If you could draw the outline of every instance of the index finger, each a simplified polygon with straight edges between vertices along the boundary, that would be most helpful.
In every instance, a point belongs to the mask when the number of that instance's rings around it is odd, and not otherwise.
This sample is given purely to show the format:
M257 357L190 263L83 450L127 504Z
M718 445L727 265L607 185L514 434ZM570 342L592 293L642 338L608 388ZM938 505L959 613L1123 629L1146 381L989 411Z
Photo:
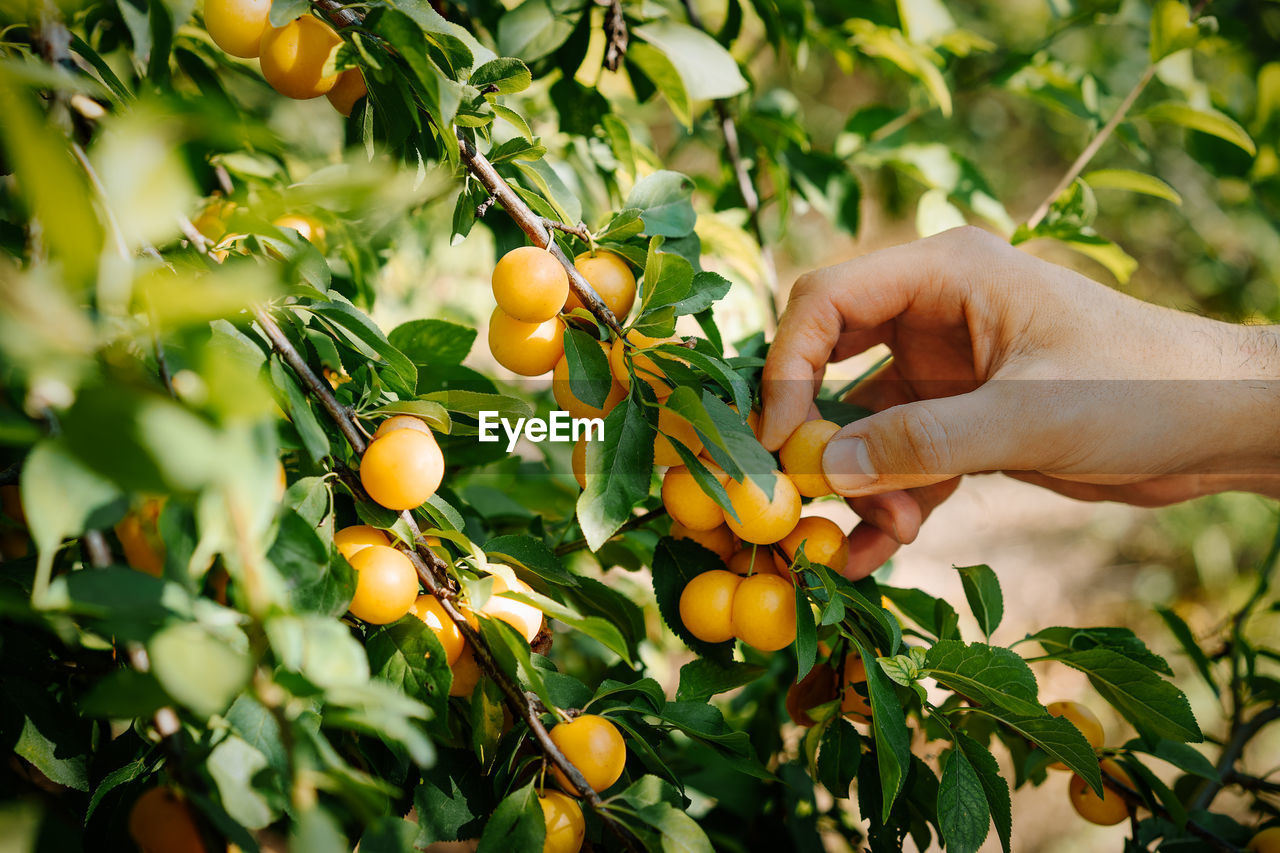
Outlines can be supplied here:
M793 288L763 369L761 441L767 449L776 450L805 418L813 399L813 376L829 362L841 334L867 330L892 320L909 308L923 290L937 291L938 250L955 231L883 250L808 273Z

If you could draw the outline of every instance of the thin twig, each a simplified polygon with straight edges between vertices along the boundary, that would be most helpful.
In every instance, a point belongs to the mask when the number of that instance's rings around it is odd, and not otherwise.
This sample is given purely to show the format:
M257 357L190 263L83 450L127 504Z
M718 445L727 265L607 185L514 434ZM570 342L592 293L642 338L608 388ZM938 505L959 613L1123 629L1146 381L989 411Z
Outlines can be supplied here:
M1150 803L1136 790L1124 781L1106 772L1105 767L1101 772L1105 786L1118 794L1132 806L1141 806L1149 808L1155 815L1170 823L1177 823L1166 808L1154 799ZM1244 853L1241 848L1194 821L1188 819L1183 826L1187 832L1209 843L1214 849L1226 853Z
M1155 73L1155 64L1149 64L1142 75L1111 117L1074 161L1060 180L1036 209L1026 223L1026 228L1031 231L1044 219L1056 199L1068 189L1123 120Z
M604 27L607 39L604 61L605 67L611 72L616 71L623 61L629 42L629 34L620 0L610 0L604 23Z
M592 243L592 235L584 222L577 225L571 225L544 217L542 219L544 226L550 229L557 230L574 236L585 242Z
M1192 809L1208 809L1225 784L1236 762L1241 756L1246 745L1263 728L1270 723L1280 719L1280 706L1272 706L1259 712L1249 720L1234 728L1231 738L1224 747L1217 764L1217 779L1206 783L1192 804Z
M643 514L632 518L620 526L614 535L618 535L641 527L666 514L666 508L658 507ZM586 538L581 538L557 546L554 550L555 555L560 556L576 551L588 546Z

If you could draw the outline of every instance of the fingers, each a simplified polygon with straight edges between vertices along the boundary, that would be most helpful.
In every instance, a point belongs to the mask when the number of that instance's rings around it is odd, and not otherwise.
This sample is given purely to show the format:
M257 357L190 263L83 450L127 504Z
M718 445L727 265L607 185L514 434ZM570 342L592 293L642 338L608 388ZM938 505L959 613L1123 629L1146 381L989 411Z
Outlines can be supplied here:
M848 537L849 547L849 556L846 565L841 573L850 580L857 580L866 577L890 559L900 546L896 540L868 522L862 522L855 526Z
M1026 434L1035 421L1027 417L990 382L969 393L898 405L848 425L831 437L823 456L824 475L835 492L849 498L933 485L964 474L993 469L1024 469L1038 467L1021 458L1026 448L1037 446Z
M807 274L794 286L764 368L762 442L767 449L776 450L802 421L810 400L806 398L812 378L830 359L845 334L840 356L848 357L851 345L879 339L882 330L860 341L858 333L886 324L919 302L928 302L933 319L963 320L964 287L942 287L940 283L965 283L963 258L980 255L985 247L1006 244L977 229L955 229L942 235L874 253ZM971 246L979 251L961 252Z
M895 491L848 500L849 506L864 520L874 525L901 544L910 544L918 536L921 526L935 508L952 495L959 486L960 478L952 479L907 491Z

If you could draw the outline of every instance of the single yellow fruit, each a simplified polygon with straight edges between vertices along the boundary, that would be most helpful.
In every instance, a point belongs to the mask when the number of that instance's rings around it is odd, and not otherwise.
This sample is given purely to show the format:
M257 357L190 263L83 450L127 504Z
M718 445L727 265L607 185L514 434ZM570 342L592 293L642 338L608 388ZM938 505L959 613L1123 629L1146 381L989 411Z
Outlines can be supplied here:
M837 695L837 681L835 672L827 663L817 663L804 678L789 687L785 702L785 707L791 720L798 726L812 727L817 722L807 713L812 709L835 699Z
M585 835L585 821L580 807L574 799L558 791L547 790L538 796L539 804L543 812L546 830L543 853L578 853L582 846Z
M801 508L800 496L790 478L779 471L775 471L775 481L772 498L766 494L761 487L748 477L741 482L730 480L725 484L727 495L737 518L726 512L726 523L735 534L745 541L757 544L771 544L781 540L794 530L799 520Z
M587 486L586 477L586 463L587 441L585 436L576 441L571 456L571 465L574 476L581 489L585 490Z
M1105 737L1103 727L1100 721L1090 708L1080 703L1069 701L1058 701L1047 704L1046 709L1050 715L1065 718L1077 728L1096 752L1103 746ZM1058 770L1070 770L1063 762L1053 762L1048 767Z
M691 579L682 591L679 601L679 610L682 622L692 635L703 641L713 643L725 642L733 638L732 609L735 594L743 579L732 572L721 570L711 570L700 574Z
M216 45L230 55L241 58L254 58L259 56L263 37L270 25L268 18L272 0L206 0L203 13L206 30Z
M741 580L733 599L732 608L732 633L745 643L761 651L775 651L788 645L796 638L795 592L792 584L776 575L758 574Z
M164 503L163 499L150 498L143 501L136 509L129 512L114 528L123 550L126 562L130 567L156 577L161 577L164 569L166 549L158 529L158 522Z
M384 507L398 511L414 509L422 504L435 493L443 478L444 462L439 446L432 435L411 429L399 429L386 434L370 443L360 463L359 471L362 484L372 499Z
M549 733L550 738L573 766L577 768L592 789L598 792L608 789L621 777L626 764L626 749L625 742L615 726L603 716L582 714L573 720L557 724ZM573 792L575 788L558 768L553 767L553 772L558 782L566 791Z
M452 666L457 662L462 653L465 641L458 627L448 616L439 600L434 595L422 594L417 597L409 611L425 623L440 642L444 650L447 663Z
M1104 826L1111 826L1122 822L1128 818L1130 813L1129 807L1123 797L1105 781L1107 775L1112 776L1127 785L1131 783L1130 778L1116 762L1108 759L1099 763L1104 774L1103 797L1099 797L1079 775L1073 774L1068 790L1071 804L1080 815L1089 822Z
M326 97L337 112L345 117L349 117L356 102L367 95L367 87L362 73L359 69L353 68L341 72L335 85L326 93Z
M349 561L359 551L367 547L375 545L390 547L392 543L385 533L380 529L367 525L353 525L337 531L334 536L334 543L341 555Z
M362 621L378 625L394 622L409 613L419 594L417 573L407 556L393 548L371 544L356 552L349 561L357 573L357 586L348 610Z
M574 265L613 314L619 322L624 322L634 303L636 292L636 280L627 262L617 254L598 249L594 256L589 253L580 254L575 258ZM562 309L566 312L585 306L571 290Z
M205 847L190 809L185 800L175 791L166 787L156 787L145 791L134 803L128 816L128 832L142 853L204 853Z
M661 494L664 507L675 521L692 530L711 530L724 524L724 512L712 497L703 491L692 473L684 465L668 468L663 480ZM707 469L723 484L727 479L727 475L713 463Z
M715 554L722 562L727 563L739 546L737 539L727 526L722 526L706 531L693 530L677 522L672 524L669 535L674 539L687 539L695 542Z
M501 596L502 593L511 592L522 594L534 593L530 586L517 578L513 587L500 576L494 576L491 596L479 611L489 617L504 621L516 629L531 644L541 629L544 615L534 606Z
M695 456L702 452L703 444L692 424L673 410L661 407L658 414L658 426L654 446L654 464L663 467L682 465L684 461L673 445L671 439L677 440Z
M578 399L572 391L567 357L561 357L555 365L552 382L553 395L559 407L575 418L605 418L627 395L626 389L610 376L610 389L602 408L597 408ZM601 341L600 347L607 352L607 346Z
M1253 836L1245 848L1252 853L1280 853L1280 826L1273 826L1262 830Z
M470 646L466 645L455 663L451 666L452 678L449 696L455 697L470 698L482 675L481 671L475 659L474 654Z
M739 550L733 554L728 563L729 569L740 576L747 576L759 573L772 574L777 574L773 558L769 547L753 546Z
M651 356L643 354L633 356L631 360L637 377L649 385L659 402L665 401L674 389L663 380L665 375ZM629 392L631 385L631 378L627 368L627 347L622 338L615 338L610 353L610 367L615 379ZM677 343L681 340L677 337L661 338L652 337L633 331L627 335L632 348L647 348L663 343Z
M854 688L867 682L865 665L858 651L851 649L845 657L843 666L844 682L841 711L845 717L862 722L867 722L873 713L868 701Z
M326 232L322 223L311 215L296 213L284 215L273 220L272 224L278 228L292 228L305 240L323 251Z
M786 555L785 559L775 552L774 560L778 575L787 578L794 578L791 566L802 543L805 556L812 563L820 564L841 573L848 561L848 539L837 523L826 518L815 516L800 519L792 531L777 543Z
M569 283L567 273L558 259L544 248L525 246L508 251L495 265L492 275L492 289L497 306L513 319L528 323L542 323L555 317L564 305L569 293Z
M494 359L501 365L514 373L525 376L538 376L552 370L564 354L563 345L564 324L557 316L540 323L528 323L516 320L497 307L491 316L488 331L488 343Z
M324 69L341 43L341 39L331 27L310 15L305 15L279 28L269 28L263 35L261 41L260 65L264 78L280 94L299 100L315 98L325 94L335 86L339 75L336 71L326 74Z
M793 432L780 449L779 454L782 470L792 477L798 492L804 497L817 497L833 493L823 474L822 457L828 441L840 428L837 424L824 420L812 420L804 423Z

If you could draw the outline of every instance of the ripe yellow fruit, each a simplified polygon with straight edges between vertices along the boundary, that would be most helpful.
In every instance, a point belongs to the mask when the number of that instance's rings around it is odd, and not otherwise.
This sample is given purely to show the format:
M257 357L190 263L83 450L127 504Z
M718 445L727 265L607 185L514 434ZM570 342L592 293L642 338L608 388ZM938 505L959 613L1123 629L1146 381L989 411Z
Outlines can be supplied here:
M355 554L364 548L375 545L390 547L392 542L382 530L368 525L353 525L337 531L334 536L334 543L342 556L350 561Z
M726 525L707 531L692 530L677 522L672 524L669 535L674 539L687 539L695 542L718 556L722 562L727 563L739 546L737 539Z
M776 575L758 574L742 579L733 597L732 610L733 634L745 643L761 651L775 651L789 645L796 637L795 591L792 584Z
M732 572L721 570L711 570L698 575L689 581L682 592L679 601L680 619L692 635L703 641L713 643L725 642L733 638L732 609L735 594L743 579Z
M659 402L664 402L674 390L663 380L665 375L650 355L641 354L634 356L631 360L637 377L649 385ZM622 338L615 338L610 354L610 367L615 379L629 392L631 385L631 378L627 368L627 347ZM681 340L677 337L661 338L652 337L633 331L628 334L628 339L633 348L647 348L663 343L677 343Z
M1104 730L1100 721L1090 708L1080 703L1069 701L1058 701L1047 704L1046 709L1050 715L1065 718L1077 728L1095 751L1101 748L1104 743ZM1067 766L1061 762L1054 762L1047 766L1053 769L1062 770L1069 770Z
M204 7L205 28L216 45L230 55L241 58L254 58L259 56L262 38L270 26L268 18L272 0L206 0Z
M867 722L873 713L868 701L855 688L859 685L865 684L867 680L865 665L860 655L856 650L850 649L844 660L843 671L844 689L841 705L841 712L845 717L862 722Z
M663 505L673 519L691 530L710 530L725 524L724 512L712 497L703 491L692 473L684 465L668 468L664 476L661 491ZM723 483L727 480L727 475L713 464L707 466L712 474Z
M494 359L506 369L523 376L538 376L552 370L564 354L563 345L564 324L557 316L540 323L528 323L516 320L497 307L491 316L488 331L488 343Z
M345 117L349 117L356 102L367 95L367 87L362 73L359 69L353 68L341 72L335 85L326 93L326 97L337 112Z
M610 721L598 715L582 714L568 722L562 722L551 729L549 737L571 764L577 768L592 789L599 792L611 787L622 775L626 761L626 747L622 736ZM574 792L574 788L559 769L553 767L553 772L559 784L567 791Z
M636 281L629 265L622 257L611 252L597 250L594 256L589 253L580 254L575 258L574 265L613 314L619 322L624 322L634 303L636 295ZM565 312L585 307L575 294L571 291L563 306Z
M189 807L184 799L168 787L154 787L143 793L132 806L128 820L128 832L142 853L204 853L205 847Z
M840 428L837 424L824 420L810 420L798 427L785 442L779 452L782 470L792 477L798 492L804 497L817 497L833 493L823 474L822 457L828 441Z
M837 523L826 518L815 516L800 519L792 531L777 543L786 555L786 559L775 553L774 562L780 576L794 578L791 565L802 542L805 556L810 562L820 564L839 572L843 570L848 560L848 539Z
M553 372L552 385L553 395L559 407L575 418L605 418L627 395L626 389L610 376L610 389L602 408L597 408L578 399L572 391L567 357L561 357L557 362ZM600 347L607 352L607 346L601 341Z
M569 283L567 273L558 259L547 250L530 245L508 251L495 265L492 275L492 292L499 308L512 318L527 323L542 323L555 317L564 305L569 293Z
M435 437L430 428L422 419L409 415L394 415L381 422L375 431L371 440L375 441L394 431L401 429L411 429Z
M1103 798L1098 796L1079 775L1073 774L1068 790L1071 804L1080 815L1089 822L1104 826L1111 826L1122 822L1128 818L1130 813L1128 805L1122 796L1105 782L1107 774L1126 784L1131 784L1130 778L1117 763L1111 760L1104 760L1099 764L1104 774Z
M357 573L357 586L348 610L356 617L371 624L389 624L408 614L415 603L419 592L417 573L407 556L393 548L371 544L356 552L349 561Z
M322 223L315 218L306 214L293 213L284 215L273 220L272 224L278 228L290 228L298 232L299 236L323 251L326 232Z
M654 464L663 467L682 465L683 461L670 440L676 439L695 456L702 452L703 444L692 424L686 419L671 409L661 408L658 415L658 426L654 446Z
M777 574L777 572L770 549L766 547L752 546L740 550L733 554L728 563L729 569L740 576L746 576L760 573Z
M443 478L444 460L439 447L433 435L410 429L398 429L370 443L360 463L359 472L362 484L372 499L384 507L398 511L409 510L418 507L435 493Z
M772 497L766 494L762 488L748 477L741 481L729 480L725 485L728 498L737 518L726 512L726 523L735 534L744 541L756 544L771 544L781 540L794 530L799 520L801 508L800 496L790 478L781 472L775 471L775 483Z
M454 697L470 698L482 675L481 671L475 659L474 654L470 646L466 645L455 663L451 665L452 679L449 696Z
M457 662L462 653L465 641L458 627L448 616L440 602L434 595L422 594L417 597L409 611L425 623L440 642L444 650L447 663L451 666Z
M129 512L113 527L123 549L126 563L133 568L159 578L164 570L166 548L158 529L158 522L164 503L163 499L150 498L143 501L138 508Z
M546 830L542 853L578 853L582 846L585 835L585 821L580 807L574 799L560 792L548 790L539 795L539 804L543 812Z
M1253 836L1245 848L1252 853L1280 853L1280 826L1273 826L1262 830Z
M587 486L586 477L586 462L587 442L584 436L576 442L571 455L571 465L574 476L581 489L585 490Z
M534 606L501 596L505 592L525 594L533 593L532 587L517 578L513 586L500 576L495 576L492 588L492 594L479 611L487 616L504 621L516 629L531 644L542 628L543 614Z
M262 36L259 60L263 76L276 91L290 98L302 100L318 97L330 91L336 85L338 72L325 73L326 66L341 43L341 39L331 27L310 15L305 15L279 28L269 28Z

